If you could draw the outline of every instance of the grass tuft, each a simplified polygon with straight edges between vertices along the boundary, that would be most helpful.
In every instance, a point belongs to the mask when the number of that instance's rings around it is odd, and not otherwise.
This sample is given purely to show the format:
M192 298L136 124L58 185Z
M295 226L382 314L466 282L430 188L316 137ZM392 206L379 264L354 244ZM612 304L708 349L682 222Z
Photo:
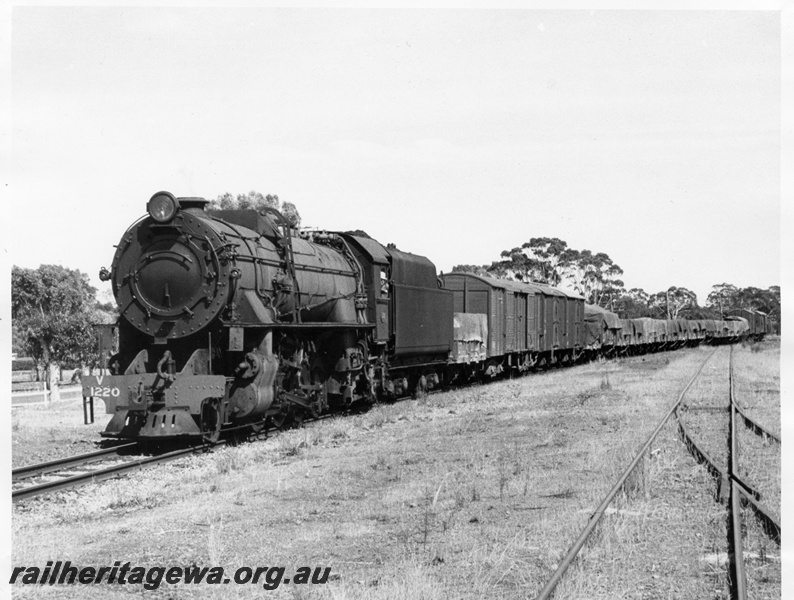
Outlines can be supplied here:
M246 463L244 456L239 447L227 447L218 451L215 457L215 466L218 474L225 474L243 467Z
M610 373L606 373L602 375L602 377L600 387L602 391L612 390L612 385L610 381L609 374Z

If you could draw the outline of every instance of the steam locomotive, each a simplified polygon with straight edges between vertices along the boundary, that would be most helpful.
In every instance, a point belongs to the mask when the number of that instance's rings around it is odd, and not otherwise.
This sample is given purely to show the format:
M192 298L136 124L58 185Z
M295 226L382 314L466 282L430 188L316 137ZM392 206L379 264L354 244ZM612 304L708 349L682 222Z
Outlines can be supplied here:
M715 322L684 321L620 320L613 313L585 306L583 297L550 287L455 273L439 277L431 260L381 244L365 235L337 232L296 232L277 210L208 210L205 198L178 198L167 192L158 192L149 199L146 215L128 228L117 247L110 271L103 269L99 278L110 282L119 307L118 352L108 359L110 374L82 378L85 399L102 398L111 418L102 436L149 441L188 437L215 443L223 430L260 429L268 422L280 426L339 407L393 398L471 378L495 376L508 370L525 371L539 365L572 363L585 356L675 347L707 340L734 340L747 333L748 319L738 316Z
M109 271L102 269L100 279L110 281L121 314L118 323L118 353L109 359L110 375L83 378L83 396L103 399L111 418L103 436L151 440L188 436L216 442L223 428L249 427L259 430L269 418L276 426L336 407L402 395L418 386L429 389L440 383L439 373L446 364L452 336L452 293L441 288L434 265L426 258L383 246L368 237L342 233L312 232L298 237L282 215L273 209L263 216L253 210L206 210L207 201L200 198L177 198L167 192L158 192L147 202L147 214L124 233Z

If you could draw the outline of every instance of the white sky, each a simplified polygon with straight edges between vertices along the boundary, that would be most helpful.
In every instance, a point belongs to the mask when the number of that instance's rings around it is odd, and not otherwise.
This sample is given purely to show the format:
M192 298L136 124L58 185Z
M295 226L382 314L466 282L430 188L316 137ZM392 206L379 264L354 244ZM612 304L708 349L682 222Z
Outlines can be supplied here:
M765 287L779 284L781 19L777 12L277 9L15 7L12 24L12 143L10 263L30 267L53 262L85 271L100 290L110 289L96 275L110 260L124 229L144 212L147 199L157 190L213 198L224 191L273 193L297 205L305 225L331 229L362 229L378 240L431 258L444 272L459 263L484 264L535 236L558 236L575 248L606 252L625 270L625 284L652 293L674 285L692 288L702 305L713 284Z

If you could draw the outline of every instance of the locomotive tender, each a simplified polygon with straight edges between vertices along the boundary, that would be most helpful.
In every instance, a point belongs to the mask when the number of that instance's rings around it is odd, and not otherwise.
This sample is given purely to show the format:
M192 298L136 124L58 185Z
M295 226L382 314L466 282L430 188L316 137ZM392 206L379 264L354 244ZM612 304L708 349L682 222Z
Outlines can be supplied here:
M739 339L748 329L748 320L738 315L722 321L620 319L612 312L585 305L583 297L550 287L459 273L438 276L432 261L351 233L295 232L288 221L274 209L262 216L254 210L206 210L207 199L178 197L159 191L147 203L147 214L126 230L116 250L110 272L102 268L100 279L110 281L121 314L117 323L119 352L107 362L111 374L83 378L83 397L103 399L111 419L102 436L146 441L190 437L215 442L223 429L262 428L267 420L277 425L323 413L331 407L374 402L477 377L495 376L507 370L524 371L539 365L572 363L583 357L653 350L710 341Z

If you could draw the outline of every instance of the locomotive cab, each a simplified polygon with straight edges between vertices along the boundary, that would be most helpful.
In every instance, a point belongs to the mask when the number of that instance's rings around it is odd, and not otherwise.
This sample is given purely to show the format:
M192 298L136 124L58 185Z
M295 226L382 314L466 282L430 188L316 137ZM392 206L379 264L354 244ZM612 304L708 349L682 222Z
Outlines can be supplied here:
M368 307L367 318L375 323L373 340L378 359L374 365L377 395L384 398L393 398L406 393L430 389L439 385L444 377L452 344L452 292L442 288L433 263L425 257L400 251L391 245L385 247L369 237L345 233L339 235L345 239L362 268Z

